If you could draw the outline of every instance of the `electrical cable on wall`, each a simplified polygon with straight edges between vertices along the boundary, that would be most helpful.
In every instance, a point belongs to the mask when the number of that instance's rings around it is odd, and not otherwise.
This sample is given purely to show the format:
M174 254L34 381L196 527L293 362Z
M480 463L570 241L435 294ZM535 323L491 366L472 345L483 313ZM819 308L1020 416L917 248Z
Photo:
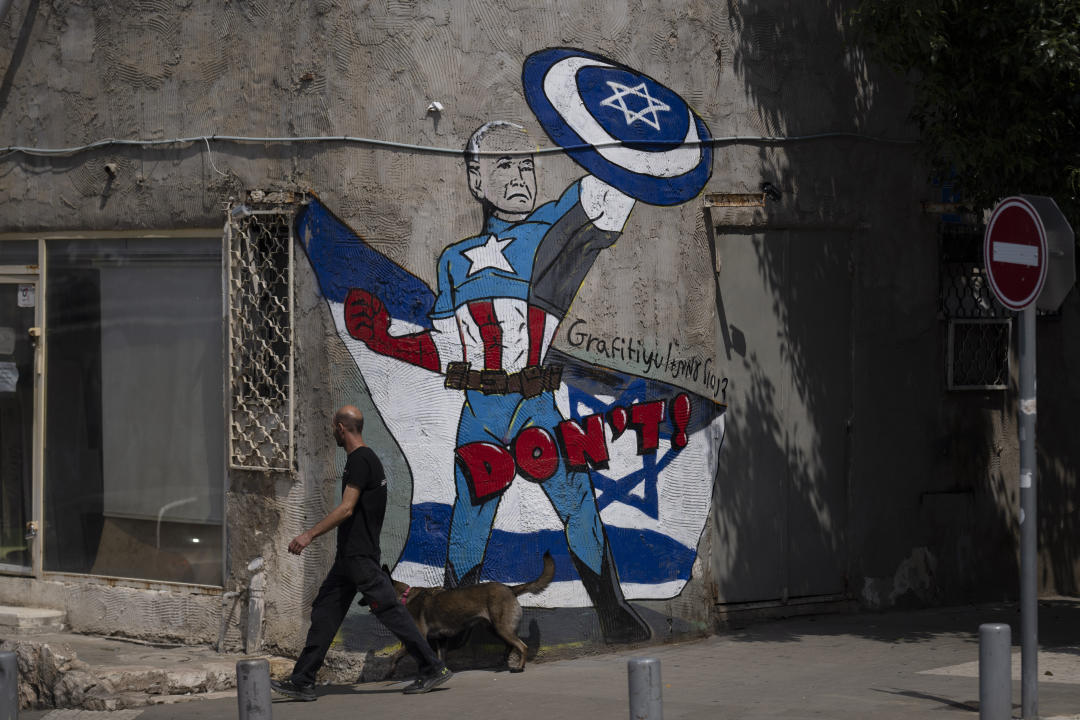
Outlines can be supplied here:
M0 147L0 161L17 152L34 156L70 156L98 148L112 146L155 147L205 142L208 149L210 141L234 143L273 143L280 144L334 142L394 148L437 154L462 155L463 149L438 147L350 136L317 136L265 137L222 135L217 134L155 140L131 140L108 138L82 145L63 148L54 148L19 146ZM799 136L737 136L715 137L701 144L716 146L744 143L749 144L772 144L842 138L887 144L909 145L918 143L913 139L885 138L850 132L826 132ZM585 144L580 146L539 148L527 151L518 151L518 154L549 154L598 147L626 145L618 141L601 144ZM483 151L479 154L508 154Z

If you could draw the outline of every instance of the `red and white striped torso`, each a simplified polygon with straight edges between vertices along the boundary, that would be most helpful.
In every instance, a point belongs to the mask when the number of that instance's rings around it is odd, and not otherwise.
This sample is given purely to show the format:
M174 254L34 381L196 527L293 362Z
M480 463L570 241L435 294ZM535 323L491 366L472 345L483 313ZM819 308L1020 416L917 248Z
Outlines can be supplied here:
M542 364L560 322L558 318L523 300L508 298L496 298L469 302L456 309L456 322L461 344L460 359L468 362L473 370L500 369L510 373L518 372L528 366L537 366ZM456 356L446 360L456 360Z

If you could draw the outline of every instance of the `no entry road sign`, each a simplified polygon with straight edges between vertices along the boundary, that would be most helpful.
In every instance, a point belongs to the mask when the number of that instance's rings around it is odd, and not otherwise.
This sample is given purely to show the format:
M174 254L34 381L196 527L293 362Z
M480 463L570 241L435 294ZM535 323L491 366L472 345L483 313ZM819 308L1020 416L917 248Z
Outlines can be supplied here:
M1001 201L993 211L984 238L984 261L991 287L999 301L1006 307L1018 312L1019 389L1018 422L1020 445L1020 477L1021 573L1021 665L1022 717L1026 720L1038 717L1037 566L1037 521L1035 432L1037 407L1036 396L1036 308L1053 311L1059 307L1075 283L1074 234L1067 220L1051 198L1039 196L1014 196Z
M1043 288L1048 268L1048 250L1045 227L1035 207L1023 197L1009 197L999 203L993 212L984 237L984 260L991 286L998 300L1008 309L1020 311L1035 302Z

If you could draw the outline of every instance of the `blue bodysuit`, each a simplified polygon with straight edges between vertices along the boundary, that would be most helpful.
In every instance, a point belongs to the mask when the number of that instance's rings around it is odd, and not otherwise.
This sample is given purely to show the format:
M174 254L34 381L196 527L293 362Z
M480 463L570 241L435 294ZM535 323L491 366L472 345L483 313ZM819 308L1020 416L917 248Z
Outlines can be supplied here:
M446 247L438 263L438 291L431 318L446 333L460 333L463 357L472 370L502 370L509 374L540 366L556 330L597 254L615 241L620 233L596 228L580 202L581 182L575 182L555 201L541 206L520 222L512 223L488 216L483 233ZM520 392L485 392L467 385L457 435L457 447L487 441L505 447L524 429L533 426L551 430L564 420L549 387L530 397ZM554 474L540 484L566 529L566 537L571 552L594 572L600 572L606 542L588 473L568 471L562 458ZM455 466L456 496L449 539L447 577L449 585L477 581L500 496L478 500L460 461ZM446 322L456 318L456 328Z

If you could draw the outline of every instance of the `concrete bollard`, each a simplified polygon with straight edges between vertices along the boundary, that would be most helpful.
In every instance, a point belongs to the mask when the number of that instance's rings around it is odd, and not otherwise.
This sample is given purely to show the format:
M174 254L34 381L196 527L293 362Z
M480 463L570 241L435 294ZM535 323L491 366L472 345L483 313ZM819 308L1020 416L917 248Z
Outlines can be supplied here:
M17 658L15 652L3 650L0 654L0 720L17 720L19 707Z
M632 658L628 663L629 700L630 720L663 720L661 673L661 664L659 659L653 658Z
M1012 716L1011 637L1010 625L997 623L986 623L979 626L979 720L1010 720Z
M239 660L236 665L237 679L237 690L239 713L239 720L271 720L272 716L271 691L268 660L264 659Z

